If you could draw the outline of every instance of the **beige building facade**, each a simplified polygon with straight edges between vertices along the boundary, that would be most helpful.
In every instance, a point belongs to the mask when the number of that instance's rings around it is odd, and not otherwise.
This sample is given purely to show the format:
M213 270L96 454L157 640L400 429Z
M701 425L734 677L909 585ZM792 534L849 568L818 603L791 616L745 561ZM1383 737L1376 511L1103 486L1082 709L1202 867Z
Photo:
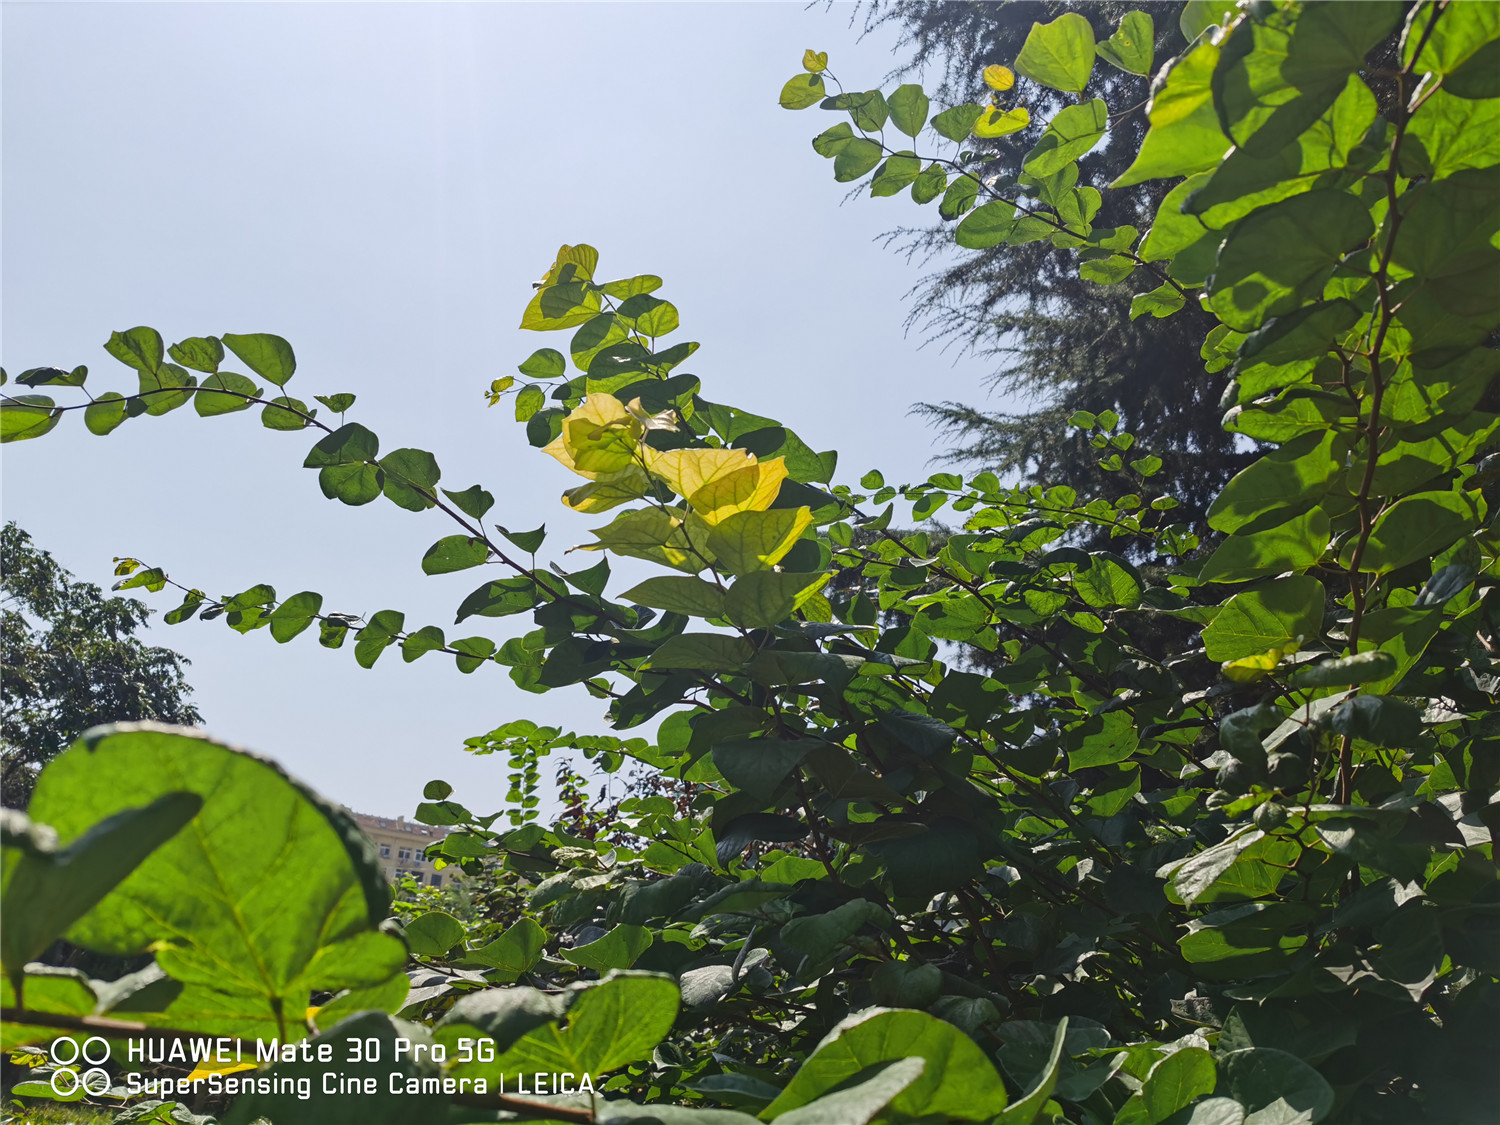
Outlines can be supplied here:
M376 845L385 876L392 881L409 872L421 883L434 887L448 886L458 882L459 870L457 866L448 866L441 872L422 854L428 846L446 836L451 829L431 826L407 820L403 817L388 818L350 811L362 830Z

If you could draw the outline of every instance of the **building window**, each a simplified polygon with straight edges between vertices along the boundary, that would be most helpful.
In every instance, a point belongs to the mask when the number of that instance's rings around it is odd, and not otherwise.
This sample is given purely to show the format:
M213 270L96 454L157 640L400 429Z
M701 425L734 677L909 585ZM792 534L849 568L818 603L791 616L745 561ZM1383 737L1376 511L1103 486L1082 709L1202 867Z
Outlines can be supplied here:
M398 859L405 861L410 860L412 855L410 848L402 848L398 850Z
M430 875L430 885L434 887L441 887L442 883L442 876L436 872Z
M391 850L389 845L380 845L380 854L381 858L389 858L391 854Z

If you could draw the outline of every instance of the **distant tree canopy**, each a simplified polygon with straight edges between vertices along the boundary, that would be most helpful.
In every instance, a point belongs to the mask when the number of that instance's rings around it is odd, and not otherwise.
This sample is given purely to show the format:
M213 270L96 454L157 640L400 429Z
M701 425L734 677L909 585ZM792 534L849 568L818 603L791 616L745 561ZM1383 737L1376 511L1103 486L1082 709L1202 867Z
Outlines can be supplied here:
M0 680L4 680L0 709L0 787L6 807L24 807L37 770L90 727L103 722L151 719L193 726L201 721L183 671L188 660L168 648L147 646L133 634L146 624L150 609L135 599L107 596L97 585L77 581L13 521L0 530L0 592Z
M1107 287L1080 278L1076 264L1045 240L953 254L952 220L892 232L891 244L936 267L921 280L908 323L940 342L955 344L994 363L989 386L1025 400L1023 411L996 411L961 397L919 404L916 408L949 436L953 459L1039 482L1065 481L1095 494L1116 495L1128 482L1097 469L1084 432L1064 424L1075 411L1114 411L1143 447L1160 456L1182 492L1179 516L1204 533L1203 513L1226 481L1254 458L1220 423L1224 375L1205 373L1200 347L1212 320L1200 315L1132 320L1129 279ZM1160 2L1138 4L1013 0L994 2L915 2L876 2L867 10L866 29L895 23L903 32L898 50L907 54L899 73L939 70L933 96L949 104L968 100L983 89L983 66L1015 59L1033 22L1048 23L1067 11L1087 17L1102 42L1130 10L1145 12L1154 20L1156 59L1169 59L1186 45L1179 24L1184 4ZM1110 119L1111 141L1082 160L1080 184L1107 185L1130 165L1146 132L1150 78L1102 67L1091 91L1119 109ZM972 137L969 147L990 159L986 174L1013 174L1054 114L1075 99L1051 90L1031 114L1032 127L992 141ZM1105 193L1097 226L1147 228L1170 184L1152 181Z

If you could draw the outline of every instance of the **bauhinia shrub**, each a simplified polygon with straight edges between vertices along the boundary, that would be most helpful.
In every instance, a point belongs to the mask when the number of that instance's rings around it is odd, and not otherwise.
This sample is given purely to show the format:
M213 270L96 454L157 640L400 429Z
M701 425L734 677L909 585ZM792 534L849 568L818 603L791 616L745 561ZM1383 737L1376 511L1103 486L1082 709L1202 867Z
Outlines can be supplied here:
M285 643L304 631L370 665L391 647L409 661L435 651L538 692L577 685L604 701L620 732L661 716L655 738L575 735L517 720L470 742L478 752L507 751L520 779L554 746L579 746L610 769L631 758L680 783L686 798L634 797L594 836L466 809L441 780L427 785L421 819L455 828L431 854L528 896L519 916L467 925L436 909L391 926L375 863L343 818L267 763L183 732L122 728L91 733L43 773L28 821L6 822L6 1047L108 1018L184 1033L394 1045L399 1038L448 1048L399 1061L415 1095L386 1091L389 1063L347 1062L344 1073L380 1076L380 1094L320 1100L251 1091L231 1103L225 1121L511 1121L1101 1123L1481 1122L1492 1117L1500 910L1491 838L1500 761L1491 414L1477 411L1496 370L1500 8L1478 3L1185 5L1190 46L1155 78L1145 141L1121 181L1176 180L1149 230L1093 228L1100 189L1079 185L1079 164L1127 108L1084 97L1098 62L1146 73L1151 31L1133 14L1105 44L1074 14L1034 27L1014 66L985 71L999 102L932 110L921 88L830 93L826 58L809 51L780 101L849 114L813 142L841 180L938 204L962 247L1048 240L1092 281L1140 285L1138 315L1202 317L1206 366L1234 368L1224 424L1268 450L1227 485L1209 514L1223 541L1207 558L1173 515L1172 483L1109 415L1074 417L1132 489L1112 501L946 473L897 489L871 471L854 489L788 426L705 398L657 276L605 280L591 246L564 246L524 313L522 328L570 333L492 386L492 402L511 394L530 443L571 471L568 566L534 562L545 536L485 523L495 501L481 486L447 490L431 452L382 448L343 394L314 396L338 425L286 394L293 349L274 335L195 336L169 347L148 327L114 334L106 348L140 373L140 389L65 407L38 393L5 402L6 439L41 436L76 408L94 433L190 403L204 416L258 407L267 428L320 431L305 461L329 499L444 511L455 527L422 556L428 574L489 567L457 621L530 614L534 629L504 641L410 624L394 609L359 619L265 584L219 599L190 586L168 621L214 617ZM156 950L154 966L120 983L26 966L60 933L112 954ZM1074 95L1031 145L975 167L964 141L1019 133L1031 123L1018 77ZM592 1094L516 1089L517 1073L590 1074ZM656 563L659 573L610 597L610 554ZM177 586L161 568L125 560L122 588ZM221 812L276 807L285 842ZM83 385L87 371L37 368L20 377L29 386ZM913 147L928 127L957 150L920 158ZM1392 35L1398 65L1365 62ZM973 648L993 655L987 675L963 666ZM286 873L293 846L319 878ZM487 1037L489 1057L463 1056L460 1043ZM224 885L210 895L194 874L212 867ZM288 1059L273 1074L314 1075L312 1065ZM892 532L942 518L946 534ZM273 897L277 924L246 926ZM1074 545L1104 533L1116 552ZM228 349L252 375L221 371Z

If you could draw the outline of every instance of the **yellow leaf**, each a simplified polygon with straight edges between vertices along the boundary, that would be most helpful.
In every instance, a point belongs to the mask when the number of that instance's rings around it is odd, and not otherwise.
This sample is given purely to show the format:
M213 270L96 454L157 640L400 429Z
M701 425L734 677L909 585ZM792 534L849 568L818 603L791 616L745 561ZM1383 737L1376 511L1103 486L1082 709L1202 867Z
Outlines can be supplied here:
M654 507L624 511L606 526L595 530L597 542L575 549L611 551L616 554L653 561L690 573L696 573L715 558L707 543L708 535L692 527L692 516L687 522L671 513Z
M1004 110L997 106L990 105L976 123L972 133L979 138L996 138L1006 136L1025 129L1030 123L1029 111L1024 107Z
M716 524L736 512L767 509L774 501L787 474L783 457L760 461L753 455L742 450L707 449L682 449L654 455L648 452L648 465L652 473L660 477L688 501L692 509L710 525Z
M783 558L812 521L811 509L802 507L797 509L751 510L736 512L711 528L707 543L725 570L737 576L770 568Z
M612 394L592 393L564 420L559 436L542 449L577 474L592 479L620 472L634 463L642 426Z
M1010 69L1001 65L992 65L984 68L982 74L983 80L987 86L994 90L1002 92L1011 89L1015 82L1015 76Z
M812 73L819 73L826 70L828 59L828 52L816 52L808 49L804 51L803 64L805 70Z
M1253 655L1224 663L1221 669L1225 677L1231 681L1245 683L1260 680L1276 667L1283 655L1283 649L1276 648L1263 653Z
M514 384L515 380L514 376L506 376L493 381L490 387L490 392L494 394L500 394L507 390Z
M564 505L578 512L587 514L605 511L618 505L644 496L650 488L650 479L639 465L633 464L616 473L600 475L590 483L566 491L561 495Z
M255 1069L258 1064L254 1061L245 1061L221 1063L209 1060L197 1062L194 1070L188 1077L188 1081L207 1079L211 1074L226 1075L242 1071ZM309 1018L318 1010L314 1008L309 1008Z
M691 448L659 452L647 448L644 452L648 471L664 480L673 491L685 498L689 498L711 481L742 470L756 462L754 455L744 450L732 449Z

